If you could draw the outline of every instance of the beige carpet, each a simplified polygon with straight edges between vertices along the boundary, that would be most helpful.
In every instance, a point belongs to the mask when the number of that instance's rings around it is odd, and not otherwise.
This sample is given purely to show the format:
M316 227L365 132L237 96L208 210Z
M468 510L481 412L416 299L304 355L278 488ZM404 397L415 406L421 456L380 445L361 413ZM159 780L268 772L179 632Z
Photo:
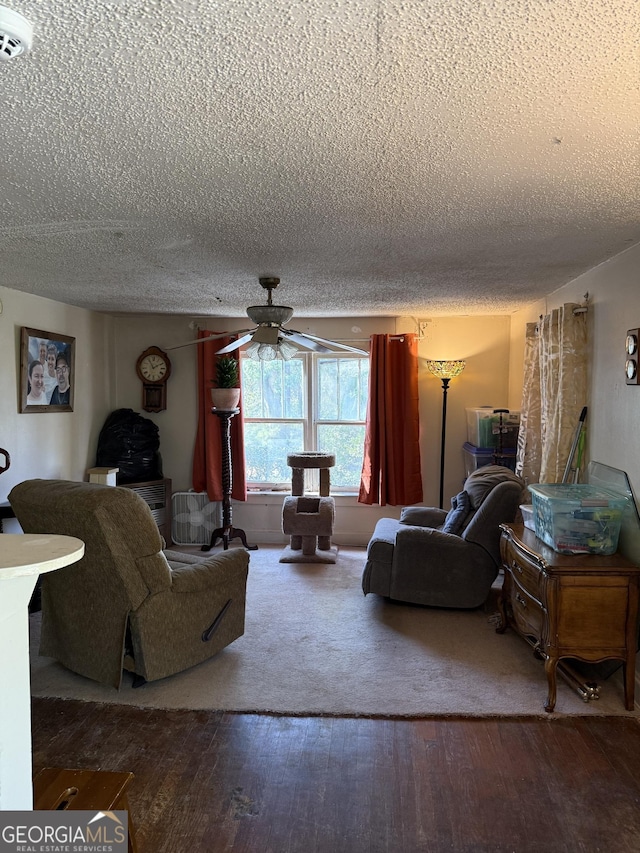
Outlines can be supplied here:
M359 583L365 558L363 549L340 548L336 564L279 564L282 548L263 546L251 555L247 596L245 635L208 662L169 678L133 690L129 674L119 692L71 673L53 660L37 656L38 616L32 616L32 695L42 697L57 697L158 708L203 709L300 715L432 716L546 715L542 707L547 694L543 664L534 658L530 647L512 632L496 635L489 612L439 610L391 603L373 595L364 597ZM625 714L620 672L601 682L601 698L585 702L560 678L556 714Z

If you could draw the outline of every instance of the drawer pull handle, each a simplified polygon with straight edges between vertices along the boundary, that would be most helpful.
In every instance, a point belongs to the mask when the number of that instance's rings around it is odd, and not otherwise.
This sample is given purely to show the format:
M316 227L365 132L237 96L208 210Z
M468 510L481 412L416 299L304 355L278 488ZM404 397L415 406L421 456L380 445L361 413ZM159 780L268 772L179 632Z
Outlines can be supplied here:
M522 568L516 561L512 560L512 569L514 569L520 573L520 574L524 573Z
M525 599L518 593L516 593L516 599L520 605L524 608L528 607L527 606L527 603Z

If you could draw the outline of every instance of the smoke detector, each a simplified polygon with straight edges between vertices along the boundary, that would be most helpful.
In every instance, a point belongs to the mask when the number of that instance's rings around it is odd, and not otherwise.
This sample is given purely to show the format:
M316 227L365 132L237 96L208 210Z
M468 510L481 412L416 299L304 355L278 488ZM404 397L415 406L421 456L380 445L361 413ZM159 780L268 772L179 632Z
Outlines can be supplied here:
M0 6L0 62L4 62L29 52L32 45L33 28L30 22L20 14L4 6Z

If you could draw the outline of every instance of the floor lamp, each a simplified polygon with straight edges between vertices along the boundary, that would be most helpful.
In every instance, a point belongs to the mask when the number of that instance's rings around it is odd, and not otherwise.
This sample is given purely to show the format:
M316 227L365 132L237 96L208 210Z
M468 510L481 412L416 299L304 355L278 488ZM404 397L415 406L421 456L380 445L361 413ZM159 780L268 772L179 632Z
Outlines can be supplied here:
M439 508L443 508L444 481L445 451L446 425L447 395L450 380L460 375L465 366L465 361L461 360L427 360L427 367L431 373L442 381L443 398L442 409L441 449L440 470Z

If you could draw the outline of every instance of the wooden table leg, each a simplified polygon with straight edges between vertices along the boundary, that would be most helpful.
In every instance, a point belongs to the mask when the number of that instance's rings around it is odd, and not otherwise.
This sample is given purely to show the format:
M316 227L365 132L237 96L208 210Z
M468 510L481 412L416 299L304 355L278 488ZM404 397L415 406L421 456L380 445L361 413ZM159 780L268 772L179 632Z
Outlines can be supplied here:
M556 703L557 691L557 671L558 657L547 656L544 665L548 681L548 696L544 707L545 711L551 713L554 709Z

